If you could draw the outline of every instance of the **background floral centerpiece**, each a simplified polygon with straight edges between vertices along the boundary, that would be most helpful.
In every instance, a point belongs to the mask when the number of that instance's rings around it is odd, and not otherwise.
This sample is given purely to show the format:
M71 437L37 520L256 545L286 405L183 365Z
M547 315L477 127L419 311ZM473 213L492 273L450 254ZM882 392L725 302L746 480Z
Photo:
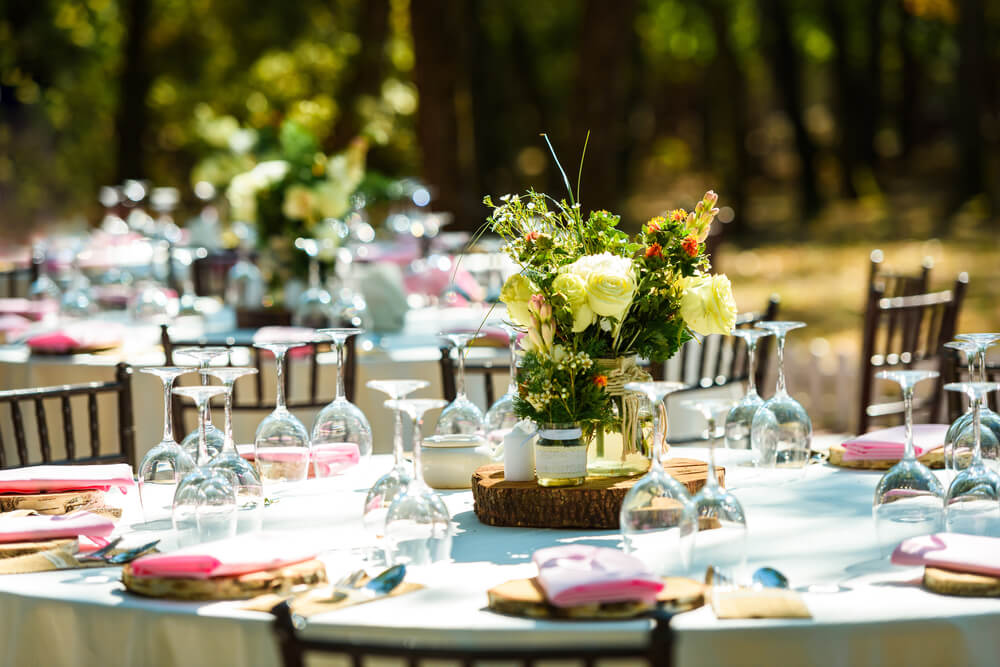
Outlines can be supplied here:
M691 212L680 208L649 220L633 238L618 228L620 217L606 211L592 211L585 218L568 182L569 202L531 190L523 195L504 195L497 204L488 196L483 202L493 209L487 223L506 241L505 251L522 269L506 281L501 296L511 320L528 331L522 342L523 356L517 377L519 393L514 405L518 416L539 423L579 423L591 444L589 473L600 475L639 474L648 467L640 414L640 398L623 392L624 383L650 378L637 362L637 357L660 363L672 357L694 334L729 333L735 323L736 308L727 276L711 274L704 243L716 213L717 194L709 190Z

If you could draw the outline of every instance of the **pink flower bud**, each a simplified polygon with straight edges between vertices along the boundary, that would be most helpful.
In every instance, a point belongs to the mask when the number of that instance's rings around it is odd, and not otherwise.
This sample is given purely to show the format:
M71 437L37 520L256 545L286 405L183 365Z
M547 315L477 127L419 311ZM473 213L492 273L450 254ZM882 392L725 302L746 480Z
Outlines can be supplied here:
M714 191L710 190L704 195L704 200L708 208L714 206L718 199L718 195Z
M537 328L536 327L532 327L528 329L528 336L531 342L535 349L545 349L542 339Z
M550 349L554 341L555 329L555 323L551 320L541 326L541 336L546 350Z
M721 209L717 208L712 208L710 212L710 215L714 217L718 215Z

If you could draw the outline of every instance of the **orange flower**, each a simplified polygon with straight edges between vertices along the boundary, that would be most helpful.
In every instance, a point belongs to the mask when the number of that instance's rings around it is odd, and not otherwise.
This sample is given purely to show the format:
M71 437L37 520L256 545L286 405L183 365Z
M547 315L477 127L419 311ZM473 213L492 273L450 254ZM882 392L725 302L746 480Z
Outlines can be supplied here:
M648 220L646 227L647 233L659 232L666 223L666 221L662 216L657 216Z
M696 237L691 234L683 239L682 244L682 249L691 257L695 257L698 253L698 241Z
M670 214L670 219L675 222L679 222L684 221L687 217L687 212L683 209L674 209Z
M662 258L662 247L659 243L654 243L647 247L645 252L645 256L647 259L653 257Z
M537 231L530 231L525 234L525 241L532 242L538 239L541 235L541 233Z
M604 375L598 375L594 377L593 382L595 385L603 389L607 387L607 377Z

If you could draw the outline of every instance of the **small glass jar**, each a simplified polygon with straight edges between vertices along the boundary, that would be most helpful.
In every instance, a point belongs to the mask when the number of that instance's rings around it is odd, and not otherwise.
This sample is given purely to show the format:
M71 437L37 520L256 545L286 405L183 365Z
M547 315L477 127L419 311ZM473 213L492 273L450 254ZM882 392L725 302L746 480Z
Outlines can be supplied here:
M587 472L587 447L582 435L582 429L578 423L539 424L538 437L535 444L535 464L536 476L540 485L547 487L578 486L584 483Z

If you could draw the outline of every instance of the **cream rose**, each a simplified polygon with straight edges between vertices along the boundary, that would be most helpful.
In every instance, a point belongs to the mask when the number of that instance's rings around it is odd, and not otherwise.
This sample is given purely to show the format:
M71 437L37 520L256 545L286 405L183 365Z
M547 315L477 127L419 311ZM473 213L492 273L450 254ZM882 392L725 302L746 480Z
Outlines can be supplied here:
M611 317L621 320L630 306L636 290L636 286L631 259L604 253L600 255L584 256L561 270L566 273L579 276L585 280L587 286L588 304L593 312L602 317Z
M539 288L528 278L521 274L514 274L507 279L501 291L501 301L506 304L510 319L515 323L527 328L532 325L532 319L529 307L531 297L535 294L540 292Z
M731 283L725 274L687 277L681 279L678 284L681 290L680 309L681 316L692 331L703 335L714 334L730 334L736 321L737 310L731 288Z
M578 275L571 273L562 273L556 277L551 287L566 298L573 318L572 332L578 333L583 331L594 322L595 314L589 304L586 280Z

